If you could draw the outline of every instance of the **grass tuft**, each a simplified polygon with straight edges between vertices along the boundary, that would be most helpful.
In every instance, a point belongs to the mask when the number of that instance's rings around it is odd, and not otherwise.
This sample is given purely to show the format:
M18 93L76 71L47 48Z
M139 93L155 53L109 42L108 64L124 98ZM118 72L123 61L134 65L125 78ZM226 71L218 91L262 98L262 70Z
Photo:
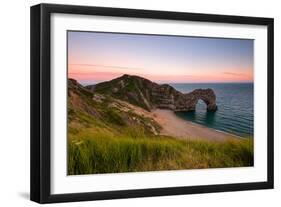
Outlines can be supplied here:
M244 140L233 140L225 142L213 142L193 140L184 141L162 136L148 136L137 128L126 128L122 133L114 132L101 128L92 129L90 128L71 135L71 138L68 143L68 175L103 173L110 173L161 170L195 169L204 168L241 167L242 166L253 166L253 143L252 139Z

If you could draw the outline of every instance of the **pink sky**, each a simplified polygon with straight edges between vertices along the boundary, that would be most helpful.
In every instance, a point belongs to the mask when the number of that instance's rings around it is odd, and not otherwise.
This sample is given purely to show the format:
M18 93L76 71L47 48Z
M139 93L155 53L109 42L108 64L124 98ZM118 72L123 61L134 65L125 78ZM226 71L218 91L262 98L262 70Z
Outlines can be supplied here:
M68 68L69 70L69 77L80 81L90 83L92 79L96 82L100 82L113 79L123 75L124 74L137 75L151 80L156 82L167 83L186 83L219 82L249 82L253 81L253 70L247 69L234 68L226 70L218 68L211 70L211 71L198 68L195 70L190 69L190 70L187 69L183 72L174 70L176 71L173 73L169 73L162 70L164 69L159 69L155 68L149 72L143 69L133 68L132 69L118 66L119 67L105 66L79 65L75 64L69 64Z
M68 76L79 81L81 84L90 84L110 80L126 74L142 76L156 82L165 83L184 83L229 82L253 82L253 40L230 39L185 37L169 36L147 35L140 35L109 33L83 32L68 32Z

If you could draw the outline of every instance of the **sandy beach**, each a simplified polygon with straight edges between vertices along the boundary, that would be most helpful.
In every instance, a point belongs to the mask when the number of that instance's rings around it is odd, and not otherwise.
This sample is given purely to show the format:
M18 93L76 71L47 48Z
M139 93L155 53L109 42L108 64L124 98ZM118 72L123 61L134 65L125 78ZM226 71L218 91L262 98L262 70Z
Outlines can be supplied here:
M174 112L170 110L157 109L152 112L153 119L154 118L162 127L161 134L175 137L183 139L202 139L212 141L224 141L228 139L237 139L238 137L234 135L203 126L189 121L184 120L178 117Z
M123 101L117 100L121 103L132 109L136 113L140 115L152 118L162 127L160 134L163 135L170 136L181 139L199 139L211 141L225 141L231 139L242 138L235 135L210 128L204 126L190 121L184 120L177 116L173 111L164 109L156 109L150 112L138 107Z

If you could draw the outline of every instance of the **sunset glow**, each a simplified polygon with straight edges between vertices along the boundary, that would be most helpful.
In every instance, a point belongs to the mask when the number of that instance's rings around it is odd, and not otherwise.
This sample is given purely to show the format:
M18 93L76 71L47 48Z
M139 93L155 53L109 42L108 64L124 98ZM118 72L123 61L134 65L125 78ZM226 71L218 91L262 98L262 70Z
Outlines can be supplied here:
M83 84L92 84L113 79L126 74L142 76L156 82L163 83L191 83L232 82L253 82L253 40L185 37L174 36L145 35L89 32L68 32L68 76L77 80Z

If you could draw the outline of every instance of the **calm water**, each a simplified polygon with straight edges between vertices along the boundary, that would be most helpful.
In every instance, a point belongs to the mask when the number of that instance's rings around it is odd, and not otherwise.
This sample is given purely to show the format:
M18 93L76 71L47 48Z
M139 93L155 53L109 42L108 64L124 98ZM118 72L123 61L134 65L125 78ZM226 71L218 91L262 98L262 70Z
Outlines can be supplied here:
M198 123L215 129L235 134L241 136L253 135L253 83L230 83L216 84L169 84L178 90L184 93L190 92L195 89L201 88L204 89L209 88L213 89L216 95L217 99L218 110L215 112L206 112L206 104L201 100L198 101L195 112L177 112L177 115L184 119Z

